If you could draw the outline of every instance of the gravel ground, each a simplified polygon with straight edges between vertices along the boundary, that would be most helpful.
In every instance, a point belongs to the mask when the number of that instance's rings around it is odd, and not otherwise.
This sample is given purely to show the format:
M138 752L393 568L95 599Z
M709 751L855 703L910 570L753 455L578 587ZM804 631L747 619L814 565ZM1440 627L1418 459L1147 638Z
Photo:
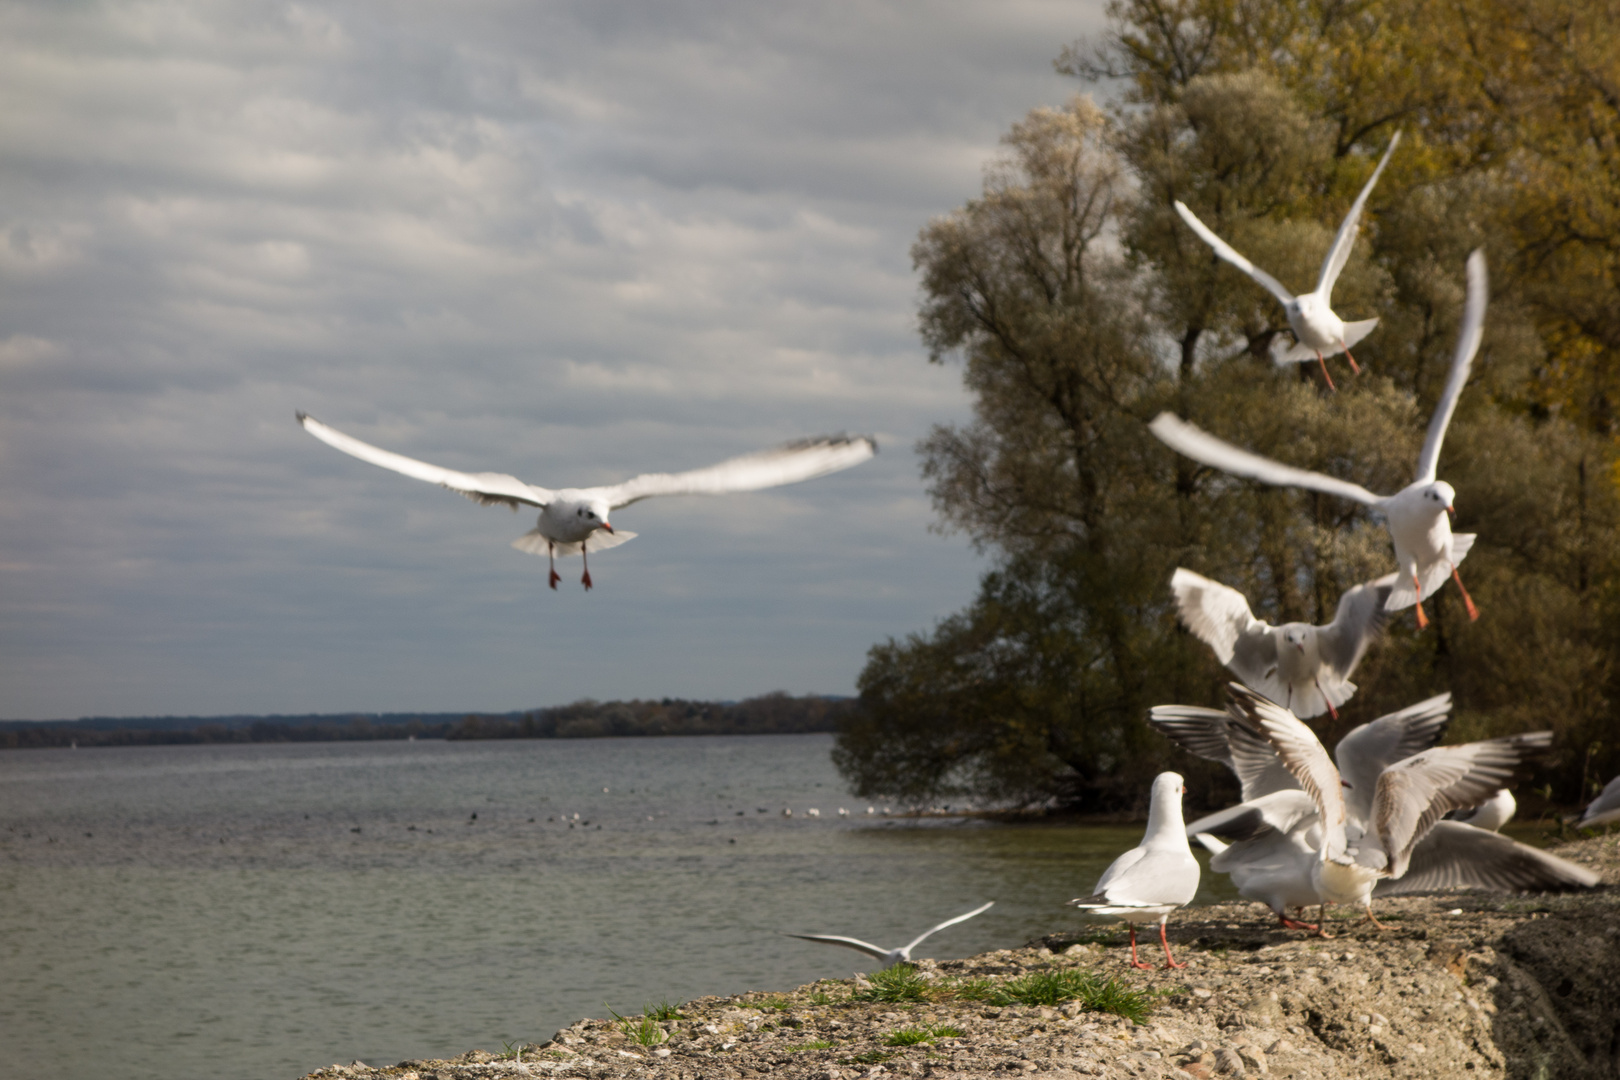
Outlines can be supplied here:
M1576 895L1508 897L1459 894L1378 901L1374 909L1390 928L1379 932L1350 912L1330 913L1331 939L1277 928L1263 906L1244 903L1189 909L1172 918L1171 943L1185 970L1133 971L1123 945L1088 940L1096 935L1056 934L1018 948L918 968L937 987L965 978L1006 979L1037 971L1082 969L1156 995L1142 1024L1079 1007L992 1006L949 997L901 1005L856 1001L864 980L826 980L789 991L697 999L637 1040L616 1020L584 1019L512 1059L477 1050L448 1061L409 1061L377 1069L358 1062L313 1072L307 1079L465 1080L517 1076L685 1080L773 1075L789 1080L849 1080L880 1077L1032 1077L1197 1078L1258 1076L1303 1080L1338 1078L1620 1078L1620 889L1620 835L1565 844L1558 853L1601 871L1608 888ZM889 1044L896 1031L924 1029L932 1041L906 1047Z

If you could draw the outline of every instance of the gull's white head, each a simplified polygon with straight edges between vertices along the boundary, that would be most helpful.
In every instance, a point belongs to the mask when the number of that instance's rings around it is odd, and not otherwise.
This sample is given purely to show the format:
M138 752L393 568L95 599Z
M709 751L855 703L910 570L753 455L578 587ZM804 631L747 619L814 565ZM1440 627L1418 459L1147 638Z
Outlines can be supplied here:
M1455 491L1449 483L1442 481L1435 481L1427 486L1422 492L1422 498L1432 505L1437 512L1442 509L1449 513L1454 512L1454 505Z
M607 503L601 500L587 504L582 504L575 508L576 515L580 520L582 524L588 526L592 529L602 529L610 533L614 531L608 520L609 508Z
M1282 637L1286 643L1296 648L1301 652L1305 652L1307 644L1307 635L1309 628L1303 625L1291 624L1282 628Z

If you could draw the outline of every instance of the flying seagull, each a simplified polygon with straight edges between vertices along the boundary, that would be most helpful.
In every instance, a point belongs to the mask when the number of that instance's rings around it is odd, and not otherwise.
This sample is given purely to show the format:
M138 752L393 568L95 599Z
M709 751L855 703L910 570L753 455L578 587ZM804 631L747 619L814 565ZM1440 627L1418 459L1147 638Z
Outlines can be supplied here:
M1330 389L1334 387L1323 357L1343 351L1357 374L1360 369L1349 349L1377 327L1378 318L1345 324L1330 306L1331 292L1347 261L1356 240L1358 221L1368 197L1401 138L1396 131L1384 155L1347 214L1322 265L1315 291L1295 296L1274 277L1255 266L1212 231L1181 201L1174 202L1177 213L1221 258L1240 269L1281 301L1298 344L1278 358L1278 363L1303 362L1315 356Z
M1138 960L1135 924L1158 921L1168 969L1187 966L1174 960L1167 941L1165 925L1169 913L1193 900L1201 877L1199 865L1191 853L1182 816L1183 776L1170 771L1157 775L1151 789L1149 817L1143 843L1119 856L1100 877L1092 895L1069 902L1086 913L1119 918L1129 923L1132 967L1148 970L1152 966Z
M1214 651L1218 659L1248 685L1305 719L1329 712L1337 719L1337 707L1345 703L1357 688L1348 678L1387 619L1384 606L1397 578L1394 573L1351 589L1341 597L1332 623L1320 626L1297 622L1273 626L1254 617L1245 597L1239 591L1179 567L1170 580L1183 624Z
M553 490L528 484L510 475L494 473L469 474L436 466L371 446L298 411L297 422L312 435L331 446L364 461L456 491L483 505L505 504L515 512L521 503L541 509L536 528L511 543L514 548L537 555L546 554L550 563L549 584L554 591L560 578L555 569L555 557L580 554L586 563L582 582L587 591L592 587L587 551L609 549L636 537L636 533L613 529L608 513L651 496L687 494L725 494L756 490L798 482L848 468L872 458L878 447L870 436L829 436L798 441L724 461L709 467L681 473L645 473L617 485Z
M1380 496L1357 484L1283 464L1233 446L1168 412L1161 412L1148 426L1170 448L1209 467L1277 486L1300 487L1361 502L1386 519L1402 578L1395 583L1384 606L1393 612L1416 605L1419 628L1428 626L1421 602L1452 577L1461 591L1471 620L1479 614L1456 569L1475 541L1475 534L1452 534L1448 514L1454 513L1455 489L1435 477L1442 443L1481 340L1486 304L1486 268L1482 250L1476 250L1467 261L1468 288L1464 316L1448 381L1432 417L1417 465L1415 482L1393 495Z
M904 946L894 949L886 949L855 938L833 935L788 934L788 936L805 940L839 945L860 951L876 958L887 968L899 963L911 961L911 951L936 932L979 915L993 906L994 900L975 909L935 925Z

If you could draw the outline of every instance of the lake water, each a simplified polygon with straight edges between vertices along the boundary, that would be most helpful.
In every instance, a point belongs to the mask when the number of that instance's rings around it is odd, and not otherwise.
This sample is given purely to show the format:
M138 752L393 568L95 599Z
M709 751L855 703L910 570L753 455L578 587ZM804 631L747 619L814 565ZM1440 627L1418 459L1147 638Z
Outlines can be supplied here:
M918 955L957 958L1083 924L1064 901L1088 892L1112 857L1139 841L1140 828L885 820L848 796L829 760L831 735L799 736L210 746L18 751L0 754L0 1061L9 1077L290 1080L320 1066L358 1058L374 1065L543 1039L580 1016L638 1012L648 1002L787 987L871 968L857 952L782 937L782 931L846 934L894 947L937 922L994 898L991 911L932 937ZM1205 875L1203 899L1231 896L1226 879Z

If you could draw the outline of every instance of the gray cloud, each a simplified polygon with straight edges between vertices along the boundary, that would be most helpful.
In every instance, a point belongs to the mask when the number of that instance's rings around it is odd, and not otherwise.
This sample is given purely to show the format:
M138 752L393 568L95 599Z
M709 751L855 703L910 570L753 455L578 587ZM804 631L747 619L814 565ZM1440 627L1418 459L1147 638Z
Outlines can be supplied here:
M307 4L8 5L0 14L0 716L374 709L506 709L592 696L738 696L770 690L847 692L872 642L925 627L971 597L980 565L960 538L935 537L910 445L932 423L966 414L957 371L926 364L916 338L910 244L921 224L973 195L1000 133L1031 106L1061 102L1074 88L1049 68L1061 43L1098 25L1100 6L1051 3ZM885 451L861 469L783 490L718 500L651 500L621 515L640 538L596 561L597 591L546 590L543 564L506 546L533 523L337 455L293 426L296 407L380 445L452 467L509 471L541 484L579 484L704 463L799 434L875 430Z

